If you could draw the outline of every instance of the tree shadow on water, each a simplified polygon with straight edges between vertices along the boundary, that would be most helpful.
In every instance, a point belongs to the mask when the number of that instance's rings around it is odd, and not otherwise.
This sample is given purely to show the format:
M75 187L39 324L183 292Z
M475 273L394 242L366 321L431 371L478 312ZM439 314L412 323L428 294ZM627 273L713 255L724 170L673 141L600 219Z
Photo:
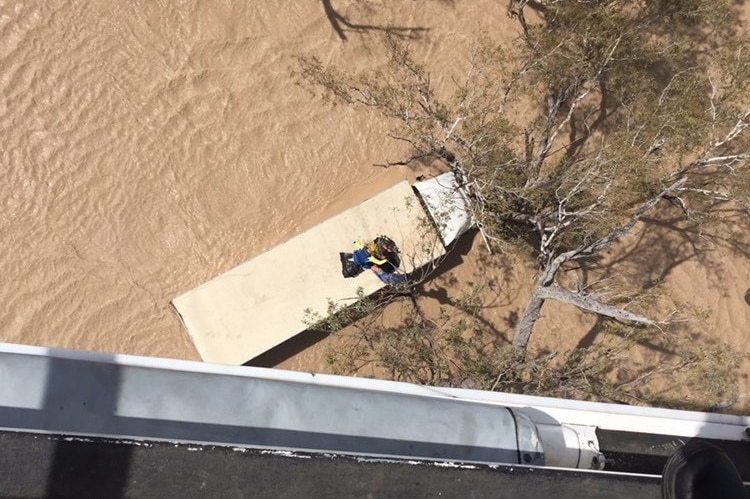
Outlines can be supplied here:
M336 33L340 40L344 42L348 41L347 32L352 32L359 33L371 31L377 31L401 38L408 39L418 39L429 29L422 27L396 26L354 23L345 16L337 11L333 6L331 0L321 0L325 14L331 26Z
M642 218L642 228L634 234L630 242L611 252L608 256L598 255L589 259L580 267L583 271L583 279L588 281L588 274L592 272L610 276L616 275L625 276L640 291L646 291L663 282L680 266L689 262L697 263L705 272L708 283L715 290L723 291L725 280L734 278L720 260L712 256L717 250L725 252L737 258L750 259L750 253L742 236L727 230L728 225L742 226L742 213L737 210L711 210L712 215L721 215L723 222L719 226L686 219L682 214L675 215L673 209L662 209L653 216Z
M613 320L601 316L597 316L596 321L584 336L579 341L575 349L586 349L592 347L599 336L606 333L606 327L607 321ZM653 341L647 338L640 338L635 341L640 345L647 348L652 351L667 355L673 355L676 353L673 349L661 344L657 341ZM624 333L614 333L624 341L626 340Z

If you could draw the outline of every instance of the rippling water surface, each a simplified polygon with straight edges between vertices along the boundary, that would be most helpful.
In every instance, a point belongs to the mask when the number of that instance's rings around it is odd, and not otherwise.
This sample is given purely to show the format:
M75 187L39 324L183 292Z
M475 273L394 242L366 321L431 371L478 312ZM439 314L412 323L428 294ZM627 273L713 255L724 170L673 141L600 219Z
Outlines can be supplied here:
M356 190L378 181L383 172L371 164L399 156L394 143L385 141L385 126L364 112L329 108L294 83L291 72L296 54L315 54L342 67L363 67L377 62L379 30L356 25L422 28L414 47L448 68L466 56L475 32L505 13L499 2L367 1L249 1L74 0L0 2L0 182L0 276L0 341L183 358L198 358L169 305L170 299L305 228Z

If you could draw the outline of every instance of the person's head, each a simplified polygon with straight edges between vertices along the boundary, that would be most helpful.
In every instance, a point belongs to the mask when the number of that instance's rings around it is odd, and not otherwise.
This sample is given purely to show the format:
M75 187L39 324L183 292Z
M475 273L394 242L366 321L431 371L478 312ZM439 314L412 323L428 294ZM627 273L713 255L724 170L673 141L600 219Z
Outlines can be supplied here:
M366 247L367 251L372 255L378 253L378 249L377 245L373 242L369 242Z

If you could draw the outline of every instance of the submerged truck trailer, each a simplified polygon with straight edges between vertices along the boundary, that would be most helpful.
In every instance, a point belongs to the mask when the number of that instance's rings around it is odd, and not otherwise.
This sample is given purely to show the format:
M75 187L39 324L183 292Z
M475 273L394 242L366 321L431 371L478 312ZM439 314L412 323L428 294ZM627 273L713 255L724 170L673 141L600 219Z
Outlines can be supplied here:
M360 292L368 296L386 285L369 272L352 279L343 277L339 252L352 250L352 241L386 235L400 248L402 273L408 274L434 262L445 254L446 248L472 225L468 201L452 173L448 173L412 185L404 181L247 261L174 299L172 304L202 359L207 362L237 365L245 363L307 329L310 316L324 318L329 312L329 302L341 306L353 303Z

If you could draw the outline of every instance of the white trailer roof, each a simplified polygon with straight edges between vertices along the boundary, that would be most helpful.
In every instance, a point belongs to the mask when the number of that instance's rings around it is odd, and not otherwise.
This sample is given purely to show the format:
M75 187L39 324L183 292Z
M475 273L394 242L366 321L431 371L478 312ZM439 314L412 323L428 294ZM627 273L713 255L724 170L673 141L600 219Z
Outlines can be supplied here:
M409 272L443 255L445 250L408 182L402 182L366 201L312 228L176 298L172 302L202 359L207 362L238 365L246 362L287 340L306 329L306 308L323 317L327 315L329 299L340 304L352 303L359 287L368 295L382 288L382 284L372 272L366 272L355 278L343 278L338 252L352 252L354 240L368 240L382 234L394 240L401 250L403 271Z
M418 191L446 247L473 226L473 219L467 196L461 187L453 172L447 172L431 179L415 183L413 187Z

